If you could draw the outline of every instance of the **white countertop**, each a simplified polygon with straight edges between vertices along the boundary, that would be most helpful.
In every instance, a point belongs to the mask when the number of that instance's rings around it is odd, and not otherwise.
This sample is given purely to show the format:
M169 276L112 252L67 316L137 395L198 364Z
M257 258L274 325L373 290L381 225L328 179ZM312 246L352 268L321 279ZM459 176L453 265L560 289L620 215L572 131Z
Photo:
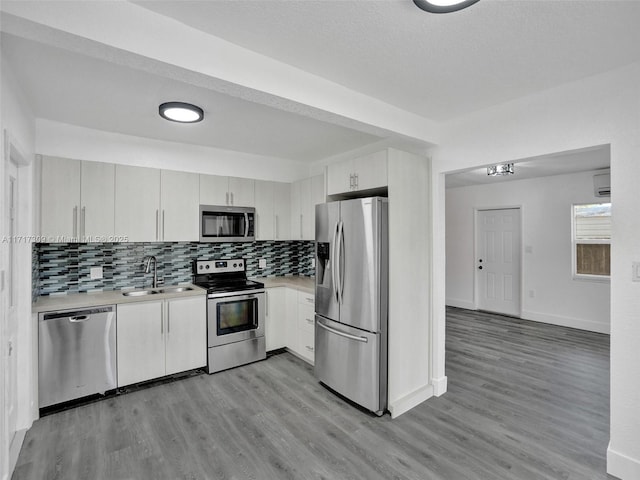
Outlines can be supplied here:
M257 277L254 279L265 284L265 288L285 287L294 289L306 293L315 294L315 277L295 276L279 276L277 277Z
M193 285L189 284L179 286L187 286L194 289L182 292L164 293L159 293L151 295L135 296L126 296L122 293L128 290L118 290L98 292L76 293L63 295L47 296L38 297L36 301L32 304L32 313L63 310L105 305L120 304L145 301L154 301L167 299L202 295L206 295L206 289ZM161 286L157 289L167 288L171 286Z

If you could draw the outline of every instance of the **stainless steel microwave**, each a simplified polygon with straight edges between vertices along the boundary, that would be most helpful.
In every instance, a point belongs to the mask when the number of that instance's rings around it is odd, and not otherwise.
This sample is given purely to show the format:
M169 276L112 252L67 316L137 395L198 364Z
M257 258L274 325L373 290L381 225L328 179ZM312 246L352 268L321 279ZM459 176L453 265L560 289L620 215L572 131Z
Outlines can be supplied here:
M200 205L200 242L220 242L251 241L255 241L255 208L251 207L221 206Z

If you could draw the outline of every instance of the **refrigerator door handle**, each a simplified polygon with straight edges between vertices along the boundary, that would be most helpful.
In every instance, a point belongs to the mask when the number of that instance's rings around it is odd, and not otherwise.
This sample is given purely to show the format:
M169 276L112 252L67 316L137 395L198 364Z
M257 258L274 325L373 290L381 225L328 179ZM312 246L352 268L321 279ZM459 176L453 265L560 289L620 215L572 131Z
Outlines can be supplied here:
M332 328L323 324L320 322L315 322L319 327L337 335L353 340L364 343L368 343L368 339L365 337L348 334Z
M337 236L338 232L339 222L334 227L333 237L331 245L332 246L331 259L331 270L332 280L333 294L339 303L338 289L336 273L338 266L336 259L336 255L337 247L336 249L337 241Z
M337 261L338 265L338 295L339 303L342 304L343 302L344 280L344 258L343 260L344 252L344 223L340 219L338 227L338 257Z

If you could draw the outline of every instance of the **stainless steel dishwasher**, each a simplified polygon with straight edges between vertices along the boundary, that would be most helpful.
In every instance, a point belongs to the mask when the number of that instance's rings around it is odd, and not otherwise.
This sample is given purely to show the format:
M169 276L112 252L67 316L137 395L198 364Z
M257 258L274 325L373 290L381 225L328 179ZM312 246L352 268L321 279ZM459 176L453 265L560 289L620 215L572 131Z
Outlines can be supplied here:
M94 394L103 394L107 391L116 388L116 321L115 306L111 305L80 310L69 310L41 313L39 317L39 406L42 408Z

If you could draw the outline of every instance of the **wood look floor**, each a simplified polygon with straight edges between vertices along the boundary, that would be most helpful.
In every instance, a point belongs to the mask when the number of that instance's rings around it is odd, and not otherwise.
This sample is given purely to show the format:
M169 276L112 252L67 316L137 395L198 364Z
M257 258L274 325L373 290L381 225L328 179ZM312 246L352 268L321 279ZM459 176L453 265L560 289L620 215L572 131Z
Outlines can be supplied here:
M447 372L450 388L444 396L432 399L396 419L371 416L340 399L314 381L312 368L289 353L272 356L268 360L213 375L201 375L118 396L44 417L28 432L13 480L91 479L204 479L277 479L417 479L421 480L607 479L605 461L609 427L609 337L603 335L458 309L447 310Z

